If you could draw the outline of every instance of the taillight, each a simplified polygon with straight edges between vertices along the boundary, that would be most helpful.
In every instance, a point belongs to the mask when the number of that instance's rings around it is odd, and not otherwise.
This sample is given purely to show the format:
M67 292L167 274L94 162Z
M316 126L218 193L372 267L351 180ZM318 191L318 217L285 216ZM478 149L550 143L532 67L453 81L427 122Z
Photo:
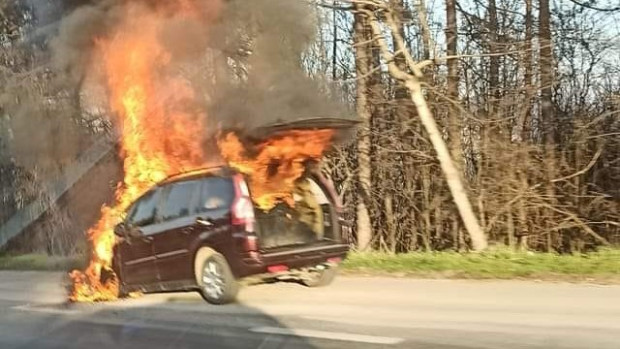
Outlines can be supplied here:
M267 269L269 273L273 273L284 272L289 270L288 266L284 265L270 265L272 266L268 266Z
M257 237L253 235L248 235L244 237L243 244L244 251L250 252L253 251L258 251Z
M327 261L328 263L335 264L339 264L342 260L342 258L338 257L331 257L333 258L328 258Z
M254 232L254 227L255 217L253 204L249 196L249 191L244 179L241 175L235 175L233 178L235 190L235 198L231 207L232 219L232 225L245 225L245 230L248 232Z

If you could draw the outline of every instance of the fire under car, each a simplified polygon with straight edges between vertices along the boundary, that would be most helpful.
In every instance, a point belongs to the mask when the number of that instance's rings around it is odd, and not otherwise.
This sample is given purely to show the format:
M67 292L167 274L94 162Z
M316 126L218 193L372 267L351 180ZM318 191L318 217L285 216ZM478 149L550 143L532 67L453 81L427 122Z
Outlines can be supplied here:
M337 195L330 181L321 175L304 168L303 186L310 197L305 205L299 193L290 193L294 204L283 200L266 209L258 204L253 192L252 176L228 165L222 165L174 175L157 184L133 203L126 212L125 219L114 230L118 240L114 250L113 267L119 281L121 293L141 292L198 291L207 302L214 304L233 303L241 284L270 281L294 280L310 287L330 285L336 275L339 265L347 256L349 246L342 232L342 219L339 212ZM294 123L272 125L257 132L263 137L249 136L252 142L258 142L265 137L292 130L330 129L350 129L353 123L345 120L321 119ZM310 220L300 212L303 206L315 217ZM309 167L305 161L301 165Z

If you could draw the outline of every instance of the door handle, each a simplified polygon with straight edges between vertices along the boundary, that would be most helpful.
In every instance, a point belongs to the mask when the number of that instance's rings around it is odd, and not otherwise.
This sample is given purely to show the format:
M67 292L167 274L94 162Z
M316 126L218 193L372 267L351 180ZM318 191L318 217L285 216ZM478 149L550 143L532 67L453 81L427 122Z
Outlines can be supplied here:
M208 218L197 218L196 221L196 223L202 226L210 227L214 225L212 219Z

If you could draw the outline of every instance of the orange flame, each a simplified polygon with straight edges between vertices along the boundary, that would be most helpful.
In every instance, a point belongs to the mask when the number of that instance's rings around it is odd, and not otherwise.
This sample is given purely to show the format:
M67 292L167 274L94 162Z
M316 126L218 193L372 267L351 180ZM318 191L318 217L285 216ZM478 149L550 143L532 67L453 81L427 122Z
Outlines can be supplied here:
M112 207L102 207L100 221L87 232L92 248L90 264L84 272L75 270L70 274L75 285L69 297L73 301L101 301L117 299L119 291L118 282L112 271L113 248L115 243L113 227L131 203L156 183L172 174L204 166L204 160L201 135L204 125L204 115L188 109L195 100L194 93L188 82L174 74L168 73L172 55L163 48L159 40L162 23L171 16L187 17L195 15L189 0L180 0L177 7L149 8L133 3L126 3L124 17L113 37L97 40L97 51L103 59L103 64L106 77L111 108L118 118L116 122L121 136L122 156L124 160L124 180L119 185L116 192L116 204ZM104 279L101 274L113 275Z
M267 211L271 209L279 202L286 202L291 208L294 204L292 195L295 180L301 176L304 171L304 159L319 159L330 145L335 132L329 128L322 130L292 130L281 133L257 145L255 155L249 156L241 141L234 133L229 133L218 139L218 145L221 153L230 166L250 176L250 187L255 204L261 209Z

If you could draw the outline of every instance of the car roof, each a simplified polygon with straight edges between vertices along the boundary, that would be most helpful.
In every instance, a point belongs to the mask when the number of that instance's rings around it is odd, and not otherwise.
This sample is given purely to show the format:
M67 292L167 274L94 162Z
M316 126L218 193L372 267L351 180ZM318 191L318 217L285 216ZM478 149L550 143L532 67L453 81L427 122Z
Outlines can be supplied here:
M157 184L157 186L167 185L172 183L185 181L190 180L203 178L209 176L220 176L227 177L232 175L236 173L233 169L225 165L216 165L218 166L213 166L184 172L172 175Z

